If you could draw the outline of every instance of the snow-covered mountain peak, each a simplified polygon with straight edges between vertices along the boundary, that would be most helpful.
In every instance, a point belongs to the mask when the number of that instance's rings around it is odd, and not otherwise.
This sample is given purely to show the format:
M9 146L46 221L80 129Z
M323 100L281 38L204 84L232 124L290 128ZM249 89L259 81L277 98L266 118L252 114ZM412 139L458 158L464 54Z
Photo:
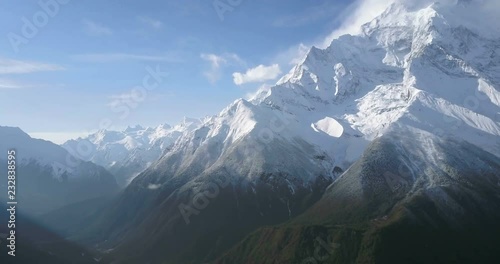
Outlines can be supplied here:
M500 59L495 51L500 44L464 20L468 6L458 2L415 4L405 0L391 5L382 14L363 26L360 34L342 36L334 40L327 49L312 48L302 62L296 66L273 87L262 89L249 101L237 100L192 134L186 134L176 145L174 152L164 157L164 162L170 164L178 151L193 156L180 162L184 165L174 165L184 169L194 165L198 156L202 165L209 167L211 163L202 154L210 146L219 146L206 154L223 165L222 156L233 147L231 143L261 139L264 144L282 140L296 144L297 139L304 140L320 153L326 154L325 162L331 166L348 164L357 159L368 142L383 135L393 124L412 126L436 134L451 134L469 141L499 156L500 148L488 143L500 137L500 125L495 117L499 111L499 101L500 95L498 87ZM480 25L489 23L486 18ZM483 8L475 5L472 10ZM450 128L450 121L456 125Z
M167 123L163 124L162 124L157 127L156 126L156 130L167 130L172 128L173 127L169 124L165 124Z
M193 118L184 118L181 123L173 127L168 124L162 124L156 127L151 127L145 128L139 125L132 127L128 127L122 131L101 130L84 138L69 141L62 145L76 156L86 160L88 160L105 167L117 176L117 180L121 185L125 185L139 173L160 157L162 153L170 148L180 136L197 128L201 125L201 121ZM82 145L86 149L90 148L91 151L84 153L78 153L78 149L83 149Z
M498 9L498 5L495 0L448 0L432 2L433 1L412 1L396 0L379 16L374 19L370 22L362 26L361 34L372 32L374 28L381 28L386 27L393 28L403 26L411 26L414 28L429 30L429 25L435 29L464 27L484 37L494 39L499 39L500 27L499 25L500 19L495 13Z
M100 131L88 136L90 137L86 138L92 142L96 143L103 142L101 143L114 141L116 140L119 140L120 136L122 133L123 132L104 130L98 130Z
M144 130L146 128L141 127L143 126L137 125L135 127L127 126L127 128L123 131L126 133L135 132L140 130Z
M188 129L186 130L191 130L201 125L202 121L202 120L194 118L184 117L182 121L177 125L174 128L174 129L179 130L183 130Z
M308 109L315 109L318 104L307 102L315 101L324 104L338 104L348 97L362 92L365 85L383 79L389 83L404 79L406 86L411 86L412 78L410 69L424 57L430 56L434 59L442 58L441 64L445 61L459 65L459 73L455 72L443 65L441 69L447 74L463 74L479 77L481 72L494 82L499 80L498 75L492 72L500 65L495 51L500 43L500 33L491 35L494 30L483 30L491 26L491 21L498 20L492 27L498 27L500 20L491 17L482 5L477 5L477 1L434 3L421 4L422 2L398 1L389 6L382 14L363 26L360 35L345 35L334 40L328 48L324 50L312 47L302 63L294 67L289 73L279 80L276 86L259 92L251 102L286 107L278 101L288 101L286 104ZM479 13L473 12L475 17L471 20L471 10ZM477 14L484 14L484 18L477 18ZM277 91L291 88L291 92ZM305 102L296 96L306 98ZM434 56L440 51L440 56Z

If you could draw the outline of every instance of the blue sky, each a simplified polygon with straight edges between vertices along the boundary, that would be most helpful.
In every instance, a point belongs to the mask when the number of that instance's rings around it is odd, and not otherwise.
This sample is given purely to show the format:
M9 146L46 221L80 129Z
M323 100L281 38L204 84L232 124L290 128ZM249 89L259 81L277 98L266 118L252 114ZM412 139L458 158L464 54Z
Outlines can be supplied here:
M300 1L228 0L193 0L175 1L153 0L144 1L122 0L41 0L9 1L0 1L0 114L0 125L21 127L24 131L56 141L102 128L119 129L132 125L155 126L162 123L177 124L183 116L198 117L215 114L237 98L244 97L263 85L270 85L291 69L294 60L301 57L310 45L320 43L341 25L343 17L350 7L350 1L306 0ZM155 89L139 89L145 77ZM151 70L160 72L160 78L151 77ZM52 3L47 10L38 3Z

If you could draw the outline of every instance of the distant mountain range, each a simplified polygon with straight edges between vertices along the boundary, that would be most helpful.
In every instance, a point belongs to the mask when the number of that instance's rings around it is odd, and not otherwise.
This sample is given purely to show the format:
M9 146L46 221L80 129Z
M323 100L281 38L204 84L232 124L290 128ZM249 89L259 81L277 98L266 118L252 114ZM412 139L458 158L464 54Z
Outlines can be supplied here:
M172 127L166 123L155 128L144 128L140 126L129 127L123 131L114 131L102 130L83 138L68 141L61 145L75 156L102 166L115 175L120 186L125 187L136 176L144 170L160 157L165 151L169 151L174 142L184 133L190 132L199 126L202 121L197 119L185 118L180 124Z

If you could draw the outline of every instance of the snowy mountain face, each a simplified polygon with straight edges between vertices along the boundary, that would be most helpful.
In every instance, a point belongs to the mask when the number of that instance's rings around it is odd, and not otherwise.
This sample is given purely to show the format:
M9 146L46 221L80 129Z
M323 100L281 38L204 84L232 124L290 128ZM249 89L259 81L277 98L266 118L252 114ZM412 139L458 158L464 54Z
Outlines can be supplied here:
M500 94L498 86L500 82L500 37L484 32L477 23L469 23L467 19L474 6L461 3L456 5L433 5L416 9L403 4L393 4L384 13L362 28L362 33L355 36L347 35L333 41L325 51L313 47L302 64L298 65L269 90L262 90L250 101L238 100L216 116L205 122L201 128L183 136L161 160L150 168L168 175L180 175L189 169L191 175L198 175L208 171L223 167L231 173L253 181L264 171L285 172L294 176L293 181L305 186L319 175L334 177L332 172L335 167L346 168L357 160L369 142L382 135L394 123L411 126L442 136L449 135L466 140L500 157ZM297 161L289 159L291 154L307 153Z
M402 128L420 131L418 135L430 135L466 142L500 158L500 34L492 34L485 22L469 23L470 13L475 13L474 5L461 2L455 5L432 5L418 8L404 4L393 4L381 15L363 27L359 35L346 35L336 39L325 50L312 48L303 62L295 67L272 88L261 91L249 101L240 98L217 115L206 120L197 128L181 135L161 157L131 182L106 218L119 219L125 212L134 220L128 223L105 223L95 232L104 240L111 236L125 238L125 242L111 239L103 247L120 245L112 254L125 259L138 240L145 241L144 254L159 260L168 256L172 263L202 263L227 249L257 227L283 222L301 213L319 199L329 184L359 159L370 143L384 135L390 129ZM438 159L446 144L435 148L430 143L421 154ZM150 201L147 207L137 201ZM160 251L155 245L165 245Z
M90 135L84 139L71 140L63 144L63 147L76 156L95 163L104 167L114 174L120 186L126 186L132 179L158 159L165 151L169 151L173 143L183 134L191 131L198 127L201 121L197 119L185 118L183 122L173 127L167 124L160 125L155 128L144 128L140 126L133 127L129 127L123 131L112 131L102 130Z
M412 10L402 5L394 4L385 12L370 23L363 26L362 34L355 36L344 36L334 41L326 50L312 49L303 64L297 66L274 87L268 92L259 94L252 102L290 111L295 116L300 117L301 124L315 123L318 118L325 116L336 119L344 128L351 129L368 140L378 137L393 123L400 123L421 128L437 134L453 134L480 146L495 154L500 156L500 146L490 143L498 141L500 120L498 116L500 103L499 83L500 57L500 37L492 38L480 31L467 27L467 20L460 17L473 6L440 6L436 4L422 9ZM305 136L309 142L324 146L318 139ZM346 136L337 140L325 139L329 142L345 140ZM313 110L314 114L308 114L308 110Z
M17 185L22 186L17 195L18 201L23 204L23 208L29 215L38 214L74 202L110 194L117 191L118 187L113 176L103 168L92 163L80 160L61 147L48 141L34 139L18 128L0 126L0 149L6 156L0 158L2 171L7 171L7 151L15 150L16 159ZM6 200L7 192L0 194L0 199ZM0 183L2 187L6 186L7 181Z

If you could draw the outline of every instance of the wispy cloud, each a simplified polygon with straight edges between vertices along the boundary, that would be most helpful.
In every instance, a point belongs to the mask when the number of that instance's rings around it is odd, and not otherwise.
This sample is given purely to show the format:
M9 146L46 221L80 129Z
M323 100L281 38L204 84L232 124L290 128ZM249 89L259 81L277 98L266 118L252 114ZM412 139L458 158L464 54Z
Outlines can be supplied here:
M83 29L85 33L91 36L108 36L113 34L113 31L109 28L103 25L97 23L93 21L86 19L85 18L82 22L83 25Z
M163 22L162 22L159 20L154 19L150 17L145 16L141 16L137 18L139 22L140 22L151 27L155 29L159 29L163 27Z
M315 46L322 48L328 47L334 39L346 34L350 34L354 35L360 33L362 25L369 22L381 14L389 7L391 3L398 1L399 0L357 0L347 7L343 13L336 18L341 22L341 26L331 32L324 40L316 44Z
M27 87L23 85L11 80L4 79L0 79L0 89L17 89L24 88Z
M237 72L233 73L233 80L236 85L241 85L246 83L263 82L270 80L274 80L282 73L279 64L274 64L269 66L261 65L247 70L246 73L241 73Z
M311 41L294 45L278 53L272 61L282 66L291 65L295 65L301 63L313 45L322 49L328 47L333 40L344 34L358 34L362 25L370 21L385 10L393 1L404 1L402 0L358 0L353 2L341 12L337 14L333 22L339 25L328 34L320 36L316 39ZM290 22L293 24L285 25L294 17L282 18L275 21L275 26L297 26L303 23L312 22L313 11L318 9L320 6L331 11L335 9L335 5L331 4L325 8L323 4L305 11L302 18L296 18L299 22ZM319 16L328 14L319 11Z
M359 33L362 25L370 21L385 10L392 2L399 1L410 1L408 0L355 0L340 12L337 11L335 4L325 4L307 9L302 15L296 16L282 17L274 22L274 26L297 26L311 22L318 18L313 17L316 11L318 16L331 16L330 12L338 13L337 14L331 24L341 25L335 28L328 34L319 36L315 39L307 42L297 44L292 46L287 49L280 52L273 58L272 62L277 63L282 66L295 65L301 63L309 51L312 46L320 48L325 48L329 46L334 39L345 34L355 34ZM329 12L323 12L322 8ZM290 21L294 19L298 21Z
M180 57L174 54L164 55L146 55L123 53L91 53L87 54L78 54L70 56L74 60L88 62L107 62L128 61L132 60L143 61L168 62L181 62L182 60Z
M57 71L64 70L64 67L58 65L29 61L25 61L9 59L4 59L0 58L0 74L22 74L38 72L51 71Z
M210 63L210 68L202 73L208 79L210 83L214 84L221 78L222 72L221 68L226 65L233 64L244 65L245 63L239 56L233 53L226 53L221 55L211 54L200 54L200 58Z
M300 43L296 45L294 45L285 50L280 51L280 52L275 55L272 61L276 63L277 63L283 67L288 66L294 66L302 62L308 53L312 45L308 44Z
M321 42L314 45L325 49L332 41L340 36L347 34L355 35L356 34L361 33L361 27L362 25L371 21L378 16L392 4L397 3L404 4L413 8L422 8L436 2L433 0L356 0L337 18L341 21L341 26L339 27L330 34ZM483 21L487 21L490 23L481 23L481 26L488 25L495 25L487 29L495 32L499 32L497 26L500 21L500 16L497 15L500 11L500 1L496 0L469 0L470 4L479 7L474 11L480 11L480 15L473 12L471 12L469 17L463 17L463 22L473 26L479 23L475 23L475 19L479 19ZM456 5L458 0L442 0L438 3L445 5ZM466 14L460 14L463 16Z

